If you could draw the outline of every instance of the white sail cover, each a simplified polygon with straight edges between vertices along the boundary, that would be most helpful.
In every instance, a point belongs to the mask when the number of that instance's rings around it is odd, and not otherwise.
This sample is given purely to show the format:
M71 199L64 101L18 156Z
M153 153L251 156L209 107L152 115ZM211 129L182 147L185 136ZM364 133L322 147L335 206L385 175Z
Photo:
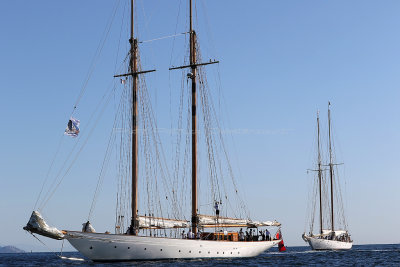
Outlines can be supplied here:
M82 232L94 233L96 232L94 228L88 220L87 222L82 224Z
M199 219L199 224L200 226L221 224L227 226L231 225L234 226L252 226L256 227L267 226L281 226L280 222L274 221L254 221L246 219L241 219L225 217L220 217L208 215L198 215Z
M347 233L347 231L345 230L336 230L334 231L336 236L337 236ZM324 229L322 230L323 234L323 235L327 235L332 233L332 230L330 229Z
M30 231L30 232L49 237L55 239L60 240L64 238L64 234L61 231L54 227L50 227L44 220L40 213L36 211L33 211L31 216L27 224L24 228L24 230Z
M149 216L139 216L139 228L160 228L164 229L173 228L186 228L190 226L189 222L185 220L180 220L164 218L161 218Z

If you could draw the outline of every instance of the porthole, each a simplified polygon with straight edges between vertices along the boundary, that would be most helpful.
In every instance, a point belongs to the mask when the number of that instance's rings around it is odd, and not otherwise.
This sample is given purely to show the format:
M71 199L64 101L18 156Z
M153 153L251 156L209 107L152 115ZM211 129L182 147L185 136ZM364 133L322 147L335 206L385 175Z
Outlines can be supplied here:
M224 252L223 253L224 255Z
M117 248L117 246L114 246L114 248Z
M146 250L146 248L143 249Z
M162 249L159 250L162 251Z
M93 249L92 245L90 248L91 249Z
M216 253L219 254L219 252Z
M208 254L210 254L210 251L208 251Z
M198 252L201 253L201 251Z
M237 253L240 254L240 252Z
M181 252L181 250L178 251Z
M127 248L130 249L130 247Z
M188 252L191 253L191 251Z

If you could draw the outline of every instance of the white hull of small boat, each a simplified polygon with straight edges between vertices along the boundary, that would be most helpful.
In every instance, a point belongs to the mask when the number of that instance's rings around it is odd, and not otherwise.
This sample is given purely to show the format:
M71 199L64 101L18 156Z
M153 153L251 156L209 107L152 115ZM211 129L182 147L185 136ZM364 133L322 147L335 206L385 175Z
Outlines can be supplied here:
M331 240L313 237L305 236L303 238L307 241L313 250L348 250L352 248L352 242L339 241L335 240Z
M150 237L126 235L102 234L96 233L68 232L64 237L81 253L86 257L94 261L118 261L141 260L172 259L214 258L249 257L253 257L258 255L280 242L280 240L266 241L243 242L223 241L214 241L190 239L180 239L156 237Z

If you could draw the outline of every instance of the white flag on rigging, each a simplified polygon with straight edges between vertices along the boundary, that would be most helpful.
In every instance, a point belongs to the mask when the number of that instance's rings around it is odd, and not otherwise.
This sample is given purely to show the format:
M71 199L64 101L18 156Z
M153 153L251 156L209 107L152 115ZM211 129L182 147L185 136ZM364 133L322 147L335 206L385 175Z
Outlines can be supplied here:
M64 134L69 136L76 137L77 137L80 131L79 127L80 123L80 121L78 119L71 117L69 121L68 120L67 128L65 130Z

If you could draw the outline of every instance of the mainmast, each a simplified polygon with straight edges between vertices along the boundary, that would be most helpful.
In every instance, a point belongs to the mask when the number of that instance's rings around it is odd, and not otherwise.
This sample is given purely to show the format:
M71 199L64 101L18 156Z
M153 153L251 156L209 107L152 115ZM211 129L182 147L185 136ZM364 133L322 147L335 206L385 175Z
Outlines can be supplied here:
M138 77L137 70L137 39L134 38L134 0L131 0L131 35L129 41L131 46L130 51L130 71L132 74L132 189L131 187L132 195L132 202L131 207L132 211L131 226L131 234L136 235L138 227L138 162L138 147L137 124L138 109L137 102Z
M322 210L322 170L321 166L322 166L321 160L320 145L320 129L319 116L319 112L317 112L317 124L318 134L317 138L318 146L318 171L319 189L319 197L320 215L320 234L324 233L323 232L323 222L322 215L323 217Z
M330 180L331 198L331 219L332 233L334 230L334 213L333 204L334 206L333 199L333 164L331 141L331 126L330 107L330 102L328 102L328 118L329 136L329 155L330 159L329 163L330 175Z
M192 214L191 218L192 226L192 231L195 235L197 231L198 217L197 192L197 125L197 108L196 91L197 67L200 66L212 64L219 63L219 61L212 61L205 63L198 63L196 59L197 55L196 50L196 33L193 29L193 25L192 12L193 9L192 0L189 0L189 28L190 40L189 46L190 46L189 65L182 66L178 67L173 67L169 70L179 69L190 68L192 72L187 75L192 81L191 86L192 91L191 95L192 109L191 107L192 121Z
M192 151L192 221L192 231L195 235L197 231L197 124L196 103L197 105L196 94L196 47L195 43L196 34L193 29L192 16L192 0L190 0L190 31L189 29L190 37L190 62L191 68L192 90Z

